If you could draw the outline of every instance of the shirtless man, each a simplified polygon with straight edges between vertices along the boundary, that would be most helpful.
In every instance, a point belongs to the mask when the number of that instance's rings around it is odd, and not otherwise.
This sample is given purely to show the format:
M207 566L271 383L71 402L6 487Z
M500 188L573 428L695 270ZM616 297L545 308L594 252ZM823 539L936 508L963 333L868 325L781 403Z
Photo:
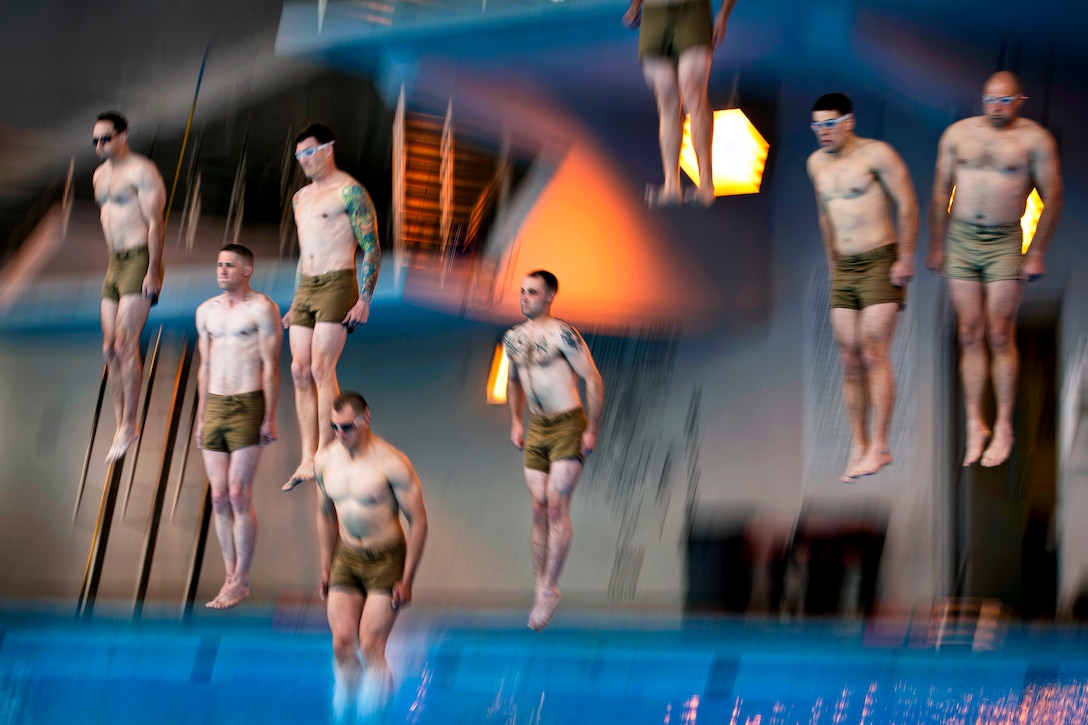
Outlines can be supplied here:
M913 278L918 218L918 207L910 175L902 159L888 143L856 136L852 101L842 93L830 93L819 98L813 106L811 126L821 147L807 160L807 170L815 190L820 230L824 243L831 280L830 319L843 367L843 399L851 430L852 444L849 460L841 481L848 482L877 472L894 460L888 445L888 431L895 399L895 381L889 353L899 310L904 304L906 284ZM872 414L871 435L868 423L870 409ZM894 224L890 206L895 203Z
M254 257L244 245L228 244L218 254L217 277L222 294L203 302L195 312L201 364L198 371L199 398L196 434L210 483L216 530L223 554L226 578L217 596L205 606L215 609L227 609L238 605L249 595L248 576L257 534L257 521L252 502L252 483L262 448L276 440L275 412L278 394L282 336L279 309L269 297L250 288Z
M531 552L535 579L535 598L527 625L537 632L546 627L561 599L557 583L571 543L570 501L586 458L596 446L604 398L603 380L583 339L575 328L551 315L551 306L558 289L558 279L546 270L532 271L523 281L520 293L521 310L528 320L508 330L504 337L505 352L510 362L507 393L512 422L510 439L517 448L524 451L524 475L532 500ZM578 387L578 377L586 381L586 412L582 410ZM523 416L527 395L530 414L528 432L523 425Z
M419 478L405 454L371 432L369 406L359 393L345 392L332 403L330 428L336 439L320 448L314 463L319 493L318 529L321 554L321 596L327 599L327 614L332 634L335 660L334 710L338 717L344 714L354 694L361 715L382 708L392 692L392 678L385 655L386 644L399 610L412 602L412 586L424 548L428 527ZM402 513L408 524L407 538L399 520Z
M930 211L928 269L947 277L951 299L956 313L961 356L960 365L967 421L964 467L981 460L983 467L999 466L1008 458L1014 443L1013 416L1019 361L1015 338L1015 319L1024 283L1045 274L1045 258L1064 200L1056 143L1052 135L1038 123L1019 116L1025 100L1017 75L998 71L985 82L982 99L983 114L951 124L940 139ZM1037 189L1044 206L1028 251L1023 254L1020 220L1033 187ZM983 338L988 339L997 415L989 446L983 449L992 432L982 416L982 400L987 378L987 350ZM949 213L949 201L954 188L955 193Z
M335 135L327 126L314 122L297 135L295 156L310 182L294 195L293 206L300 248L295 294L291 308L282 319L289 332L293 378L303 460L282 489L286 491L314 478L313 461L317 449L333 440L328 421L333 401L340 394L335 370L348 333L367 321L381 261L374 207L367 192L355 179L337 168L334 157ZM356 282L356 246L363 251Z
M117 427L106 461L110 463L120 460L140 435L137 419L137 409L142 380L142 364L139 351L139 340L151 306L157 302L163 279L162 256L164 237L165 188L159 171L151 160L131 151L128 144L128 122L119 112L109 111L99 115L94 127L92 140L98 157L104 161L93 174L94 197L101 210L101 222L110 257L102 294L101 321L103 332L103 350Z
M640 26L639 55L645 80L655 96L659 119L659 143L664 175L664 185L647 187L646 200L652 208L685 202L704 207L712 206L715 198L712 164L713 113L708 100L707 91L713 51L725 36L728 18L737 0L723 0L716 18L712 20L710 0L632 0L622 20L629 27ZM699 186L686 196L682 196L679 167L683 125L682 108L690 115L692 140L699 171Z

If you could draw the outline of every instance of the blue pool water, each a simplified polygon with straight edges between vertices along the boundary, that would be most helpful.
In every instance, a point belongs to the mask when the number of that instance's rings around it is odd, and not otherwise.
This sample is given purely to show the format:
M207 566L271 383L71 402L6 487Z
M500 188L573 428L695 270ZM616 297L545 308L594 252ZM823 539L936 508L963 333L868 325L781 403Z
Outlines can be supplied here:
M389 647L399 688L385 716L365 722L541 724L734 723L740 725L928 723L1088 723L1088 632L1078 628L1019 627L1003 632L996 651L982 652L955 646L937 650L907 635L875 636L873 626L862 623L781 624L738 620L643 618L563 615L541 635L525 630L522 613L417 613L403 617ZM331 721L331 648L317 611L299 616L202 616L193 622L105 619L82 625L66 615L0 611L0 723L322 723Z

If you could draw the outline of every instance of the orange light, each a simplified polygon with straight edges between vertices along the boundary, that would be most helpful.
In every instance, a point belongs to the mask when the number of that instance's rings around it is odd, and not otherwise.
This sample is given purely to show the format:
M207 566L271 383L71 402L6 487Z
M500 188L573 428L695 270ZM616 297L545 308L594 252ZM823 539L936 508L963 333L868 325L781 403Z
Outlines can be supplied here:
M503 343L499 342L496 346L493 356L487 388L487 404L505 404L507 400L506 390L509 364Z
M712 160L715 192L716 196L759 193L769 148L769 144L739 108L714 111L712 154ZM691 137L690 116L686 116L684 124L680 160L681 168L695 184L699 185L699 172Z
M1022 249L1022 254L1027 252L1034 236L1044 205L1036 188L1033 188L1027 200L1025 211L1020 220L1023 234ZM950 214L955 194L955 187L953 187L950 196L948 208Z

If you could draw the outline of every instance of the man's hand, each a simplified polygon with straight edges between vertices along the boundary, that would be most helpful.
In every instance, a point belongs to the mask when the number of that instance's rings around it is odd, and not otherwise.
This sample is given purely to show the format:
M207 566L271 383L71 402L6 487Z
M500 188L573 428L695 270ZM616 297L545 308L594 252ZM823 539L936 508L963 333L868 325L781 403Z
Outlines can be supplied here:
M391 606L393 610L398 610L409 605L412 599L412 592L411 583L402 580L395 583L392 588Z
M266 446L277 440L277 433L275 423L271 421L265 421L261 423L260 432L260 446Z
M349 311L347 315L341 323L350 329L354 329L355 327L366 323L369 316L369 301L365 301L361 298Z
M1023 257L1020 269L1020 279L1023 281L1032 281L1042 276L1046 273L1046 267L1044 258L1040 255L1034 255L1029 253Z
M142 295L146 298L152 299L158 295L161 290L162 281L157 269L148 269L142 284Z
M942 276L944 272L945 262L945 252L943 248L931 247L925 262L927 269L938 276Z
M642 0L632 0L631 4L623 16L621 21L623 25L629 29L635 29L639 27L641 18L641 14Z
M897 287L904 287L912 280L915 272L915 266L913 260L901 259L895 262L891 267L889 276L891 284Z
M328 596L329 588L329 580L330 576L329 572L322 572L319 588L319 594L322 601L326 601Z
M291 313L290 308L283 316L281 320L282 327L286 330L290 328L291 322Z
M194 440L197 444L200 447L203 435L203 424L202 415L198 415L198 421L195 427Z
M728 17L720 14L716 17L713 27L712 44L712 48L716 48L721 43L725 36L727 27Z
M587 456L591 454L596 446L597 438L597 433L587 430L582 433L580 444L580 451L583 456Z
M519 422L512 423L510 439L513 444L517 449L522 450L524 447L524 426Z

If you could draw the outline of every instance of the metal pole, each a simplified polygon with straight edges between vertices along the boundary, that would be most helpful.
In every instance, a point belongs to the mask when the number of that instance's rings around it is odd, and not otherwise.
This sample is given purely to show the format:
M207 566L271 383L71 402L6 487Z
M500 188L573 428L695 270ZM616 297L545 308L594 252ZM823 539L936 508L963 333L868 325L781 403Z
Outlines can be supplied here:
M196 418L199 405L199 389L194 394L190 413L190 417L185 439L185 444L180 466L177 482L176 490L171 509L170 521L173 523L180 497L192 444Z
M108 542L124 460L124 457L108 465L107 478L99 511L98 520L92 540L80 595L77 604L77 616L88 618L92 615L102 570L104 555Z
M96 407L92 421L91 432L79 483L73 516L73 524L77 520L82 498L85 490L98 425L107 387L108 367L104 365Z
M149 579L169 476L183 405L193 357L194 346L184 339L182 356L179 362L172 396L167 428L164 434L164 442L157 486L154 491L140 563L139 575L136 589L133 617L138 619L141 615Z
M195 89L192 103L183 138L182 146L169 197L165 210L164 223L164 229L170 215L183 163L187 143L190 133L200 89L210 49L210 41L204 53Z
M200 521L195 540L193 556L190 565L186 585L186 593L184 602L183 617L187 622L191 617L193 604L195 600L210 527L212 510L210 482L206 480Z
M130 469L130 474L123 499L121 517L125 517L133 486L143 440L142 432L145 428L152 396L163 332L163 327L160 325L152 353L151 361L148 367L147 383L140 422L141 435L133 445L133 464Z

